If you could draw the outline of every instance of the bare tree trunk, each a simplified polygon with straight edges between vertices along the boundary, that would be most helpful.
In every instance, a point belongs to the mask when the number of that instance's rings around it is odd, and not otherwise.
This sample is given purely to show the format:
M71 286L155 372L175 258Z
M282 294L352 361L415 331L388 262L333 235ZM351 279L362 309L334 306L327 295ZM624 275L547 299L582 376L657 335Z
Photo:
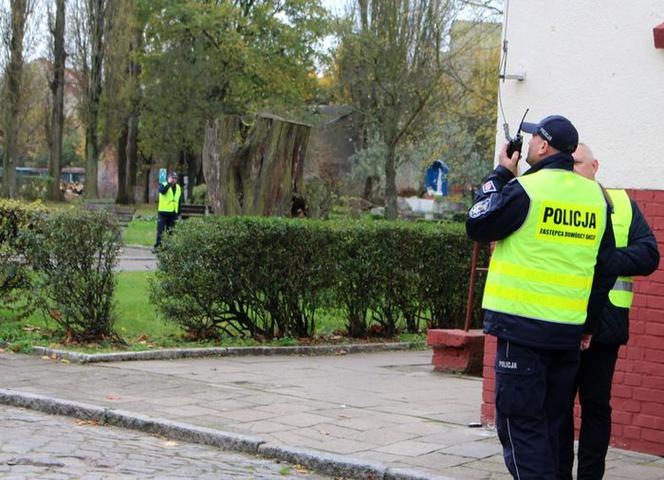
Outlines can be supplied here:
M138 158L138 143L139 121L141 98L141 93L139 81L141 70L140 64L134 61L134 55L142 49L142 37L143 31L140 27L133 30L134 36L132 41L129 65L129 73L131 80L132 91L131 110L128 121L128 132L126 150L127 163L126 178L128 197L129 203L135 203L135 190L137 182Z
M187 166L186 164L188 181L187 188L187 197L191 203L192 195L193 197L193 190L196 185L196 181L198 170L198 156L190 153L187 156Z
M386 183L385 187L386 205L385 215L388 220L395 220L398 216L397 190L396 183L396 146L390 142L387 146L387 153L385 165L385 179Z
M129 118L128 123L126 150L127 167L126 170L126 188L128 197L127 199L128 203L136 203L135 192L137 183L138 157L138 113L132 113Z
M239 214L241 210L241 193L236 191L237 181L233 174L232 165L241 147L237 141L237 133L241 127L240 117L233 115L224 115L215 120L209 120L206 125L203 152L203 167L205 174L207 189L213 212L220 215L226 215Z
M19 116L21 100L22 74L24 61L23 56L23 43L27 18L29 14L29 0L11 0L11 25L12 29L9 48L10 59L5 73L6 83L6 103L4 129L5 139L3 161L3 195L10 198L16 198L18 193L16 174L16 169L18 157L18 130L19 126L17 120Z
M203 163L208 193L214 212L218 214L273 215L289 215L294 192L302 192L303 163L310 132L309 125L290 122L278 117L264 114L257 117L252 130L245 132L238 116L224 116L207 124L203 154ZM239 144L238 138L246 138Z
M104 47L104 36L107 7L107 0L88 0L88 23L90 35L90 49L91 57L87 91L86 155L86 179L85 194L87 198L98 198L98 172L99 150L98 127L99 107L102 90L102 70Z
M154 160L150 157L151 158L144 158L144 162L141 168L142 174L142 182L143 180L142 189L142 199L143 203L148 204L150 201L150 178L151 166Z
M60 179L62 164L62 147L64 127L64 92L65 82L64 75L66 54L64 44L65 22L65 0L57 0L55 24L51 31L53 38L53 52L54 56L52 78L50 84L52 95L52 101L51 122L49 132L49 174L53 181L49 197L53 200L61 200Z
M128 128L128 124L125 120L117 140L117 181L118 188L116 198L116 203L121 204L128 204L127 179L127 150Z

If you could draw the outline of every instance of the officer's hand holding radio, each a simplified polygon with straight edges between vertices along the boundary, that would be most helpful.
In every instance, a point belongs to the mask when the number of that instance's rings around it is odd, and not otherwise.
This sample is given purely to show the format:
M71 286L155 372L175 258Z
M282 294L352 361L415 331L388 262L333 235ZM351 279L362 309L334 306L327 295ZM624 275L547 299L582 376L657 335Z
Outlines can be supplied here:
M510 157L508 154L508 148L510 144L506 142L503 146L499 155L498 163L512 172L517 177L518 166L518 162L521 154L520 150L514 151Z
M518 127L517 134L512 138L509 133L509 126L506 121L503 126L508 143L504 145L499 157L499 164L512 172L516 177L518 172L517 168L520 157L523 144L523 138L521 134L522 125L529 110L527 108Z

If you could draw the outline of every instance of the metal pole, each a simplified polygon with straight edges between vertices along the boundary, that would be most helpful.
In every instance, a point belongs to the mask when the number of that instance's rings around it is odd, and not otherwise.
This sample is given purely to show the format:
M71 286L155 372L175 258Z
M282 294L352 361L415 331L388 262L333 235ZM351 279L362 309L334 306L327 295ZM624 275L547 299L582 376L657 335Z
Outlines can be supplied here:
M471 263L469 284L468 293L464 331L469 331L472 319L472 309L474 301L475 287L475 275L477 268L477 260L479 252L479 245L476 241L474 243Z

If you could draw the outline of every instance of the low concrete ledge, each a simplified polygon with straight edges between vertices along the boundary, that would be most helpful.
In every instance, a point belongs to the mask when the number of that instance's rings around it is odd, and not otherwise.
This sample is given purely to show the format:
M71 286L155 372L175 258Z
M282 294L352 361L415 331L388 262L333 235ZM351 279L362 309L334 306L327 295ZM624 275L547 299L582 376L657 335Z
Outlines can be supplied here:
M457 329L429 329L427 335L427 343L433 350L432 363L436 371L470 374L478 374L482 372L484 347L484 333L480 330L472 330L468 331Z
M67 360L74 363L95 363L140 360L166 360L186 358L195 358L219 356L260 356L283 355L321 355L378 352L386 351L407 350L416 348L422 344L415 342L396 342L394 343L381 343L359 344L274 347L269 346L241 347L223 347L172 349L159 349L143 351L119 352L92 354L83 353L37 346L33 347L32 353L38 355L61 360Z
M381 464L323 452L268 443L262 439L158 418L154 418L121 410L115 410L73 401L58 399L40 395L4 389L0 389L0 404L31 409L47 413L97 421L101 424L136 430L148 433L157 433L171 439L208 445L224 449L257 455L266 458L302 465L319 473L350 478L370 480L453 480L448 478L407 469L389 468Z

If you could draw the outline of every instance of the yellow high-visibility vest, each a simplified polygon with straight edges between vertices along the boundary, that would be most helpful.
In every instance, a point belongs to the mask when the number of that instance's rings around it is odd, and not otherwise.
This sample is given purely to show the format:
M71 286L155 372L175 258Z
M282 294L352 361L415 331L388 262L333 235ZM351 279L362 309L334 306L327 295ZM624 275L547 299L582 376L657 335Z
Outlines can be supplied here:
M181 195L181 188L179 184L175 184L175 192L169 185L169 187L166 193L160 193L159 197L158 212L169 212L178 213L179 209L179 202ZM167 185L165 183L161 185Z
M599 184L570 171L557 169L544 169L529 175L525 175L517 179L529 197L530 208L523 225L508 237L497 242L491 259L482 305L484 309L550 322L577 325L585 323L597 256L606 225L606 201Z
M625 190L619 190L609 189L607 191L613 204L612 221L616 245L616 247L624 247L628 245L629 230L633 215L631 202ZM614 306L624 308L630 308L633 300L633 277L618 277L612 289L609 294L609 300Z

